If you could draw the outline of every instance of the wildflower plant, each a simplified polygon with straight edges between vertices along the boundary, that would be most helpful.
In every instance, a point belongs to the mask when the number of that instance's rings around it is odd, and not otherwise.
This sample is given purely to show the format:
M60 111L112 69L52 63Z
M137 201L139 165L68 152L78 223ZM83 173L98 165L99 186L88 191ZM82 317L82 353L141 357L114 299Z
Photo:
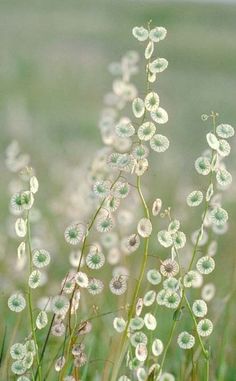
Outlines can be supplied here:
M204 358L203 374L206 381L210 381L211 351L209 337L214 331L214 319L211 315L209 305L215 294L214 283L205 283L216 266L217 236L227 231L228 213L221 203L221 195L232 182L232 176L227 169L224 161L230 153L229 139L234 135L234 128L227 124L218 124L219 115L215 112L202 115L203 122L207 124L206 149L195 161L194 168L203 181L185 197L190 217L195 208L201 209L199 225L190 237L184 230L184 224L174 216L171 207L164 207L164 200L160 199L156 188L153 199L147 199L144 179L152 172L151 156L160 167L161 159L171 145L162 126L168 122L168 113L162 106L157 80L168 67L168 61L158 54L168 33L164 27L153 27L151 21L147 25L134 27L132 31L133 36L141 46L144 63L145 93L139 92L131 80L138 72L139 55L134 51L128 52L120 62L111 64L109 69L114 78L111 91L105 97L99 125L104 148L98 151L90 165L88 181L90 192L89 200L94 209L87 219L75 220L68 223L64 230L64 240L70 255L70 262L56 293L49 295L42 309L34 301L34 291L41 286L45 268L50 265L51 257L47 248L32 244L31 225L31 216L39 186L34 171L28 164L28 157L21 158L20 177L23 185L21 190L13 194L10 201L10 209L15 215L15 232L20 241L17 250L18 258L28 263L28 273L24 288L15 291L8 299L8 308L15 313L25 313L27 308L30 322L27 337L11 345L9 351L12 359L11 368L18 381L47 380L53 366L55 379L62 381L78 381L86 378L91 361L91 337L96 337L92 327L96 321L100 322L103 316L109 315L112 340L106 343L111 349L107 355L100 379L115 381L175 380L175 375L168 359L170 347L174 345L180 351L192 353L192 365ZM12 145L7 152L7 166L15 172L19 170L16 146ZM171 329L164 338L162 332L161 310L171 318ZM100 311L107 296L117 298L117 310ZM45 369L45 352L56 345L57 353L48 360L49 368ZM41 341L41 330L45 334ZM135 260L134 272L131 266Z

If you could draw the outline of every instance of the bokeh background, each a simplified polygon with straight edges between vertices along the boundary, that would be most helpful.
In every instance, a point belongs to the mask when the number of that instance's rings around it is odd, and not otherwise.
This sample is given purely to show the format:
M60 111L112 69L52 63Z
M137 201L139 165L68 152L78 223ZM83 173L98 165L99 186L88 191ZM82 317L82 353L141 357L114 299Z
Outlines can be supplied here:
M65 224L63 220L63 208L56 222L54 200L59 199L65 188L73 188L75 181L79 182L82 174L78 169L88 165L90 158L102 144L97 126L104 96L111 86L111 77L107 69L110 62L119 60L126 50L141 50L131 34L132 26L145 24L151 18L154 25L162 25L168 29L168 38L160 46L160 55L168 59L170 65L158 82L158 88L164 108L168 110L169 120L166 133L171 142L171 147L153 174L153 183L158 184L160 195L178 211L178 201L185 197L191 184L197 184L197 178L193 170L193 163L204 147L206 127L199 116L212 110L219 112L221 121L234 125L236 118L235 106L236 84L235 68L236 60L236 6L235 2L174 1L122 0L53 0L9 1L1 0L0 5L0 115L1 189L0 196L1 218L1 241L5 243L4 235L9 223L8 216L8 183L11 177L4 165L4 152L8 144L16 138L23 150L30 154L40 182L39 208L46 217L53 243L58 243ZM225 206L230 211L231 225L227 236L220 247L219 264L216 276L220 297L233 290L232 270L234 266L236 215L235 185L227 193ZM0 270L2 290L1 301L3 306L4 297L13 286L6 282L6 257L15 254L1 243ZM236 344L235 330L232 323L226 355L228 363L228 380L234 380L236 373L233 350ZM61 279L65 271L60 265L64 261L63 250L59 250L55 277ZM228 169L235 173L236 146L233 139L233 153L228 161ZM143 81L137 78L137 84L142 92ZM233 308L230 323L236 318Z

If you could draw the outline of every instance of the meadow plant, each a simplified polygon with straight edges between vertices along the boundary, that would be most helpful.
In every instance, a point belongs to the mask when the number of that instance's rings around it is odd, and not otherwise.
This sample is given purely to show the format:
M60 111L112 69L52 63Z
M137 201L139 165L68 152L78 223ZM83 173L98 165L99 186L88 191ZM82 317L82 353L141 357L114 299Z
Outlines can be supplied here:
M206 147L193 165L201 181L185 198L190 220L195 209L199 210L199 224L190 237L183 230L182 223L159 196L155 185L151 200L145 178L152 177L152 163L160 167L163 153L168 150L170 143L165 134L165 125L168 121L168 113L162 106L156 83L168 66L168 61L158 55L167 34L165 27L153 27L150 21L147 26L134 27L132 31L133 36L141 46L144 62L145 92L140 94L131 80L138 72L139 56L136 51L129 51L120 61L110 64L109 71L114 77L111 91L104 98L105 106L101 114L99 126L104 147L96 153L90 164L86 181L89 189L87 219L72 221L65 227L64 238L70 254L68 268L56 292L37 303L37 290L43 283L45 269L50 263L49 250L32 238L31 226L34 216L34 203L39 187L34 170L30 167L28 156L20 155L17 144L13 143L8 147L6 164L10 170L19 173L21 188L11 196L10 209L15 217L15 232L19 240L17 251L18 261L28 265L27 281L24 286L9 296L8 305L13 314L28 314L30 325L26 327L27 334L11 344L9 351L12 360L9 365L14 376L7 378L19 381L41 381L49 379L63 381L95 380L114 381L148 381L201 380L212 380L211 362L214 350L210 344L210 336L214 331L214 317L209 306L215 296L215 285L207 280L216 267L215 259L219 237L228 230L228 213L222 206L222 193L230 186L232 179L224 161L230 153L229 139L234 136L234 128L228 124L218 122L219 115L215 112L202 115L202 121L207 128ZM102 344L107 351L100 374L95 371L96 364L91 357L93 339L97 334L93 324L102 324L103 316L108 316L110 336L102 335L108 341ZM175 350L181 360L179 370L173 367L168 355ZM102 309L112 294L117 300L108 311ZM166 331L166 319L172 322Z

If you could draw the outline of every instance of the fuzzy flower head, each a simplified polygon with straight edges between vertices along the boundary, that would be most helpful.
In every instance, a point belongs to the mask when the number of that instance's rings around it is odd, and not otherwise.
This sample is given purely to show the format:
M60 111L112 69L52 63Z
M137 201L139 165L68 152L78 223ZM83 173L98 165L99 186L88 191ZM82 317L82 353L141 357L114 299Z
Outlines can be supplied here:
M203 317L207 314L207 310L208 310L206 302L203 300L198 299L200 300L195 300L192 306L192 310L195 316L198 317Z
M164 304L167 308L176 309L178 306L180 302L180 297L178 293L177 292L167 291L165 295Z
M213 322L212 324L211 320L205 318L205 319L200 320L197 326L197 330L199 335L203 337L209 336L212 333L213 329Z
M179 270L179 266L177 262L174 260L170 259L166 259L161 263L160 270L161 274L166 277L173 277L178 274Z
M85 235L86 231L85 227L83 224L77 223L73 223L66 228L64 235L65 235L65 239L68 243L72 245L76 245L81 242Z
M199 259L196 265L197 269L200 273L205 275L209 274L214 270L215 266L215 262L213 258L208 256L204 256Z
M104 287L104 285L102 281L98 279L94 278L93 278L89 280L88 286L87 288L89 293L93 295L96 295L101 293Z
M116 295L120 295L124 293L127 289L127 282L124 276L120 275L113 278L112 279L109 284L110 289L112 293Z
M185 349L190 349L194 346L195 342L195 337L188 333L189 332L184 331L179 334L177 341L180 348Z
M8 300L8 306L11 311L19 313L20 312L26 307L26 301L23 295L19 293L14 293L16 294L11 295Z
M151 221L147 218L142 218L139 222L137 228L138 233L141 237L146 238L150 236L152 232L152 226Z
M105 257L103 253L97 250L96 251L92 250L88 253L88 254L86 258L86 263L89 268L94 270L98 270L99 269L104 265L105 261Z
M210 214L210 218L213 224L218 225L216 226L221 226L225 224L227 222L228 218L228 214L226 210L220 207L216 207L218 208L213 209Z
M54 297L53 298L51 302L51 308L54 314L60 314L65 315L67 312L69 308L69 301L66 296L62 295L58 295Z

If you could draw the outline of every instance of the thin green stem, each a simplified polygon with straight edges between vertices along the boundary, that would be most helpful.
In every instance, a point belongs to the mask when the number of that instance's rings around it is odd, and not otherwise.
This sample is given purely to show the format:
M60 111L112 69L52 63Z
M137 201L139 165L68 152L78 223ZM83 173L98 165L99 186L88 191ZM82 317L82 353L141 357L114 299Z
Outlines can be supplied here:
M210 375L210 364L209 359L210 358L206 359L206 380L204 381L209 381L210 377L209 379Z
M175 329L177 324L177 320L173 320L170 333L167 343L165 347L165 348L162 359L160 366L160 370L159 372L160 374L162 370L165 362L166 356L172 341Z
M207 350L205 348L202 340L199 334L198 335L197 326L197 322L195 317L193 313L187 297L184 294L184 299L190 314L194 324L196 330L196 334L200 345L204 356L206 360L209 360L209 354Z
M77 272L79 272L84 254L89 234L94 224L99 213L103 207L104 204L106 200L106 196L97 209L91 221L88 226L87 231L87 233L84 239L82 247L81 252L79 263L77 268ZM74 289L70 299L69 318L69 341L67 347L65 345L66 353L66 362L67 364L70 354L70 350L74 340L74 334L76 329L76 325L75 323L73 330L71 327L71 313L72 301L75 293L78 287L77 284ZM122 175L122 174L121 170L118 175L113 182L110 189L112 189ZM63 378L66 367L64 367L60 373L60 380Z
M117 352L120 353L119 358L115 363L112 373L111 377L111 381L115 381L117 379L118 373L124 357L126 345L127 335L129 327L130 321L134 313L136 303L144 275L148 258L149 241L149 237L145 238L144 254L137 283L132 298L125 330L124 331L121 339L120 350ZM137 178L137 187L138 191L144 210L146 218L150 219L150 213L143 195L141 188L141 181L139 175Z
M29 285L28 286L28 304L29 308L30 322L33 340L34 342L36 354L36 358L38 369L39 381L43 380L42 379L42 372L40 363L38 347L36 335L36 329L34 321L32 300L31 289ZM32 254L31 239L30 218L30 214L28 210L27 217L27 240L29 256L29 275L31 274L32 270ZM33 375L33 380L37 380L37 379L36 377L35 379Z

